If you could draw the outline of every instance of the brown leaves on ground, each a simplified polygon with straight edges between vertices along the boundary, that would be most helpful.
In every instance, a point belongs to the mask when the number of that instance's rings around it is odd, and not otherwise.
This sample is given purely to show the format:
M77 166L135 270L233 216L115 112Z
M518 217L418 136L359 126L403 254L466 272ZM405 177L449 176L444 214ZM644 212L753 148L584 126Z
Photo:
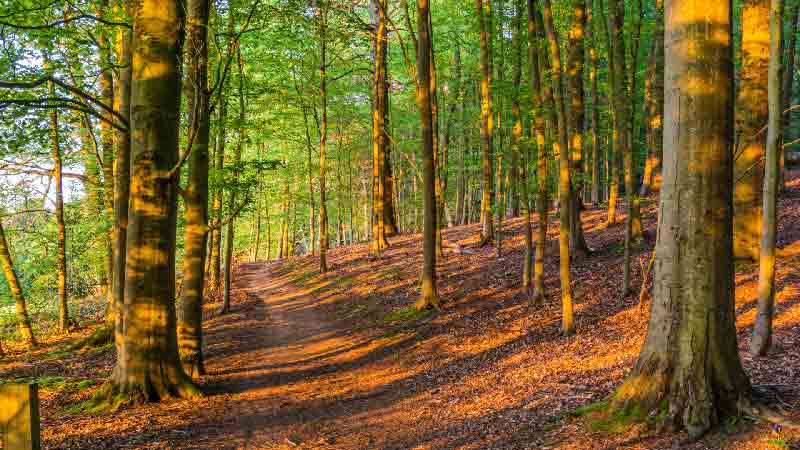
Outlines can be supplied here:
M237 269L231 315L217 316L218 304L207 304L207 376L201 381L209 396L198 401L172 401L141 406L112 414L70 413L63 403L45 395L42 411L44 448L437 449L560 449L589 450L686 448L691 449L780 449L800 445L800 433L740 419L732 420L697 444L680 446L682 435L659 435L639 425L612 431L593 422L592 416L570 417L575 409L604 399L621 381L634 363L646 331L647 314L637 307L641 270L638 259L648 257L655 234L655 201L642 205L647 238L632 260L634 294L621 300L623 222L605 229L605 209L588 209L583 216L587 239L595 254L573 266L578 335L566 338L559 335L560 311L557 271L557 217L552 217L548 232L546 278L548 301L543 307L531 306L521 291L522 220L504 220L504 257L497 259L493 247L477 248L479 224L445 230L444 238L470 251L455 252L450 245L439 265L439 291L445 305L440 312L419 314L411 308L419 293L420 235L404 235L390 239L391 246L379 260L372 257L367 244L330 250L330 273L319 275L315 257L242 265ZM794 413L800 406L797 378L800 367L800 179L794 179L793 189L781 200L775 346L768 358L752 358L747 351L756 303L757 264L738 264L736 280L740 354L755 386L776 404ZM112 350L75 354L57 362L43 361L45 351L26 357L37 363L22 363L23 355L0 366L3 379L27 376L104 377L113 364ZM85 389L71 401L87 397L92 389ZM64 343L52 343L46 349L56 349Z

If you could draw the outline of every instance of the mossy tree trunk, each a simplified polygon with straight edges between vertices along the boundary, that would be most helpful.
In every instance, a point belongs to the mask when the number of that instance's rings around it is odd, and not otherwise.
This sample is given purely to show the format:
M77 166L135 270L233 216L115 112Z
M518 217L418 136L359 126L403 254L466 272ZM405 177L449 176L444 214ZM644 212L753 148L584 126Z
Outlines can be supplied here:
M669 427L688 430L690 438L697 438L729 415L737 414L749 399L749 382L739 359L735 326L732 239L732 135L733 75L731 31L731 0L700 3L692 0L668 0L666 4L665 75L664 182L661 190L660 228L671 232L659 233L655 251L654 294L646 340L633 371L613 396L612 408L634 408L646 414L653 412L664 418Z

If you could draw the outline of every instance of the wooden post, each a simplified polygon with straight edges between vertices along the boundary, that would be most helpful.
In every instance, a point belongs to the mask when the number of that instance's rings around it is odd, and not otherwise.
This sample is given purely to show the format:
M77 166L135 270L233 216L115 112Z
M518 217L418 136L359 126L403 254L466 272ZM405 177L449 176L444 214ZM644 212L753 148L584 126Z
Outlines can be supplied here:
M0 434L4 450L40 450L38 394L38 384L8 384L0 386Z

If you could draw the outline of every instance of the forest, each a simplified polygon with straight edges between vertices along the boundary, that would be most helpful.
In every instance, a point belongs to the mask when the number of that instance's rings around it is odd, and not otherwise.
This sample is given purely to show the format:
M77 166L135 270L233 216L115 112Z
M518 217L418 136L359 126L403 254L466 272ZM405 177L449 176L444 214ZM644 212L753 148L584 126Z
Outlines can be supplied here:
M796 59L800 0L0 0L0 403L0 449L16 450L3 389L30 385L36 395L36 449L574 449L795 449L800 447L800 84Z

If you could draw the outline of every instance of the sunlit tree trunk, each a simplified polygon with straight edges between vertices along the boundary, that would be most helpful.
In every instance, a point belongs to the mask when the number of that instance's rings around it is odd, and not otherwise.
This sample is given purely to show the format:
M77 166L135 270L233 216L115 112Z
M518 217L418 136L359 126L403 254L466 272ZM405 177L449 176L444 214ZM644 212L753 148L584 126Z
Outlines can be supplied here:
M313 257L316 253L316 236L315 215L316 217L314 194L312 162L312 145L308 120L308 108L304 106L303 111L307 152L307 178L309 197L309 252Z
M104 213L108 226L108 233L104 243L106 248L105 261L105 273L113 273L113 241L114 237L113 224L115 219L114 206L114 131L109 120L101 120L100 125L100 132L103 180L103 204L105 209ZM111 53L112 45L109 35L101 26L97 36L97 42L101 67L100 80L100 86L101 100L107 105L113 105L114 97ZM107 319L110 323L113 318L113 296L109 290L103 293L109 304ZM102 17L102 10L109 6L108 0L100 0L99 5L101 9L97 14ZM106 119L111 119L110 114L105 113Z
M209 107L207 74L208 70L208 60L207 31L209 15L209 0L189 0L187 7L187 67L184 85L189 119L188 134L192 144L188 161L188 175L184 198L185 210L185 225L182 298L177 331L180 355L184 370L192 378L205 373L203 358L202 307L205 283L205 261L208 231L208 199L209 155Z
M389 246L386 237L385 191L387 183L386 174L386 159L385 154L388 141L385 128L386 108L388 104L386 84L386 75L387 27L385 14L386 0L376 0L376 16L374 38L373 105L372 116L372 184L372 209L373 219L371 248L378 257Z
M494 195L492 151L493 123L493 114L491 106L491 73L490 69L491 61L489 44L490 38L486 23L491 18L491 9L490 0L476 0L480 33L480 60L481 82L480 88L481 120L482 173L482 189L480 213L482 226L481 237L481 242L484 246L494 240L494 225L492 211L492 202Z
M521 164L520 170L521 188L521 205L524 212L524 225L523 230L525 245L522 276L523 282L523 288L527 295L530 295L531 284L533 249L532 242L532 229L529 197L528 192L527 159L522 155L530 152L522 150L522 138L523 128L520 101L520 87L522 72L522 49L521 32L523 8L521 0L515 0L515 13L512 25L512 43L514 55L512 81L512 115L513 121L512 144L513 160Z
M582 229L581 212L583 205L581 195L583 183L581 179L582 154L584 145L585 121L584 86L583 74L585 51L586 19L585 0L573 0L572 7L572 21L569 34L567 66L566 71L568 91L564 100L568 115L567 121L570 159L572 172L570 190L570 252L572 258L584 258L589 252Z
M784 69L782 75L782 111L786 111L791 106L793 95L793 85L795 65L795 58L798 27L798 19L800 19L800 2L796 1L789 9L788 20L788 31L785 44L785 52ZM785 152L782 144L779 149L778 162L779 166L778 177L778 187L779 191L785 190ZM787 133L790 128L793 112L785 112L783 118L784 122L782 128L783 132L782 139L788 138Z
M218 106L217 129L216 136L217 140L215 152L214 170L215 178L215 187L212 197L212 212L214 223L220 225L223 220L223 209L224 187L222 183L227 135L227 99L225 93L225 83L221 83L218 88L221 96ZM211 248L210 257L211 261L210 290L215 294L220 294L222 281L221 275L222 257L221 247L222 239L222 226L217 226L211 230Z
M764 171L763 159L765 154L766 135L761 131L768 119L768 104L764 101L767 97L769 54L769 40L765 38L769 28L769 0L746 0L742 6L741 68L739 75L739 84L736 102L736 132L738 140L735 150L733 191L734 199L734 258L757 260L759 255L759 243L761 232L763 175Z
M620 116L620 103L625 103L616 83L620 73L624 74L624 53L623 42L615 42L622 39L622 24L616 21L617 14L613 14L617 9L617 0L608 0L608 9L607 20L601 20L606 41L609 70L608 96L612 114L612 127L611 134L613 143L609 146L609 156L607 160L607 174L610 179L608 183L608 205L607 224L609 225L617 223L616 210L619 191L619 159L620 151L624 151L626 133L622 132L626 125L624 118ZM598 0L599 12L602 13L604 8L602 0ZM623 66L617 67L620 63Z
M532 302L538 304L543 303L545 298L544 285L544 254L548 216L547 153L545 134L546 123L542 90L541 71L544 65L540 63L547 57L543 47L543 32L541 24L542 20L540 12L536 9L538 5L537 0L528 0L528 52L530 63L530 83L532 118L531 132L536 143L537 155L536 171L537 193L536 204L538 219L536 234L535 251L534 256L527 256L528 249L526 243L526 264L530 264L530 258L534 258L532 291L529 296ZM530 216L530 198L527 207ZM526 268L525 273L530 273Z
M598 45L595 34L596 19L594 15L593 0L586 0L586 12L587 18L586 35L586 42L588 43L589 71L589 80L592 99L592 107L590 111L590 131L589 135L591 158L591 176L590 201L594 206L600 203L600 151L598 139L598 134L600 122L599 114L600 110L600 105L598 85L598 54L597 49Z
M557 119L558 151L560 155L559 174L559 204L560 222L559 245L560 259L559 263L562 300L562 332L565 336L575 332L573 313L573 300L570 269L570 221L572 205L570 201L570 157L568 149L568 120L564 103L565 95L558 38L553 22L552 11L549 0L543 0L543 12L544 26L549 44L552 63L552 76L553 94Z
M11 295L15 302L16 310L16 318L20 334L26 345L31 348L37 345L32 329L31 323L21 285L15 271L11 257L4 229L0 220L0 263L2 266L6 281L10 291Z
M130 190L130 164L131 136L128 132L116 130L114 137L115 153L114 188L113 261L113 273L111 277L111 287L113 299L114 332L117 355L122 354L122 347L124 340L124 317L128 213ZM130 30L119 26L115 38L115 48L116 58L119 65L116 81L114 85L114 109L125 119L130 120L131 78L131 44L132 34ZM127 0L123 2L124 13L130 16L131 8L131 3Z
M63 185L63 163L59 132L59 115L57 110L53 108L50 112L50 127L51 155L53 162L52 176L55 187L54 212L57 231L57 247L56 260L57 282L57 299L59 315L59 328L62 333L68 331L70 324L67 293L66 231L64 216ZM48 87L51 98L55 96L55 88L53 82L48 82Z
M770 50L768 72L768 128L766 145L765 174L763 189L763 212L759 267L758 298L758 311L755 322L751 344L751 354L765 356L770 347L772 339L772 324L774 312L775 277L775 254L776 238L778 174L779 167L778 162L779 147L781 143L782 122L781 67L783 23L783 0L771 0L769 16L770 41Z
M612 406L662 417L667 426L687 429L690 438L698 438L729 415L737 415L749 396L749 382L739 359L735 324L732 246L732 158L733 66L731 30L731 1L699 2L692 0L668 0L666 4L665 73L664 181L660 201L660 228L669 232L659 233L655 251L654 294L647 337L632 373L612 397Z
M656 0L656 22L653 34L653 41L650 55L645 83L645 100L646 142L648 154L645 164L641 193L642 197L652 191L656 192L660 189L661 163L663 150L662 145L663 116L664 100L663 81L664 55L664 12L662 0Z
M231 191L229 199L229 208L231 216L227 218L225 252L223 282L223 302L220 313L227 313L230 309L230 303L233 259L235 240L234 242L236 216L239 210L237 203L237 191L234 187ZM243 61L240 49L237 44L237 57L239 76L239 95L238 140L234 151L233 160L233 165L238 166L241 161L243 147L246 140L245 127L246 109L244 87L244 79L245 75ZM238 171L234 175L234 182L238 182Z
M325 5L318 6L320 63L319 68L320 83L319 87L321 103L322 115L320 126L319 159L320 209L319 226L320 230L319 235L320 242L319 263L320 272L324 273L328 271L327 252L329 243L326 195L326 156L328 117L327 104L328 100L327 93L327 61L326 57L327 45L327 10Z
M421 276L421 295L416 304L416 309L421 310L439 306L439 300L436 283L436 232L437 206L435 188L436 178L435 174L434 143L432 118L431 79L431 31L429 16L429 5L428 0L417 0L417 26L418 34L417 75L418 79L417 94L417 102L419 110L421 128L424 186L423 266Z
M134 12L132 55L131 129L135 130L131 140L131 191L127 233L124 327L122 346L114 372L110 400L121 395L130 399L157 400L169 397L192 398L200 393L180 366L177 341L175 303L175 257L177 206L177 178L168 176L177 162L179 106L180 102L180 68L182 16L183 9L176 0L141 0Z

